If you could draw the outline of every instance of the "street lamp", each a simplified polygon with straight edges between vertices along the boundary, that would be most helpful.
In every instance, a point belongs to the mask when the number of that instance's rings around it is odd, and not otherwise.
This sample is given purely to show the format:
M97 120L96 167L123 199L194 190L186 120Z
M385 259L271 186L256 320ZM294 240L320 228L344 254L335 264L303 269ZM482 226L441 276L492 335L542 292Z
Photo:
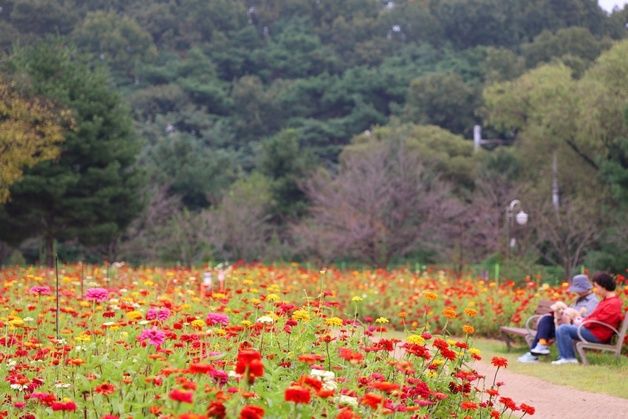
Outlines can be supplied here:
M510 250L516 246L516 239L513 237L511 237L511 226L513 223L513 219L518 224L523 226L527 223L528 219L528 214L524 212L521 208L521 203L519 200L515 199L507 206L506 211L506 221L507 243L507 255L510 256ZM514 213L518 210L518 212Z

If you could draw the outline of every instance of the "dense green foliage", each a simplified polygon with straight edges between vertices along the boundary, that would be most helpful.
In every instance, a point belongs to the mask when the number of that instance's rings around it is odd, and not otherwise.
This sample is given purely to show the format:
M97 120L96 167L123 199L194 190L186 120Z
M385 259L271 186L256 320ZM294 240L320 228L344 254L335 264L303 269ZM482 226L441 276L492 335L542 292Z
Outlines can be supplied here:
M626 113L627 105L621 70L623 49L612 48L626 37L627 7L608 16L593 0L210 0L128 0L124 1L8 0L0 11L0 46L14 67L3 70L11 78L37 75L36 92L80 109L93 99L84 119L85 130L66 135L66 149L108 137L107 153L92 149L63 154L59 161L33 167L33 176L43 176L58 191L41 199L42 184L36 186L35 200L46 202L54 196L60 211L46 229L17 216L20 192L30 189L28 177L13 187L14 201L3 209L2 239L17 243L24 238L51 235L64 242L75 239L88 246L119 238L128 244L139 237L169 237L167 231L195 222L195 216L226 220L218 214L244 185L263 183L266 199L254 200L249 215L271 212L263 219L268 225L254 235L261 243L257 257L310 257L292 245L294 228L312 209L303 185L314 171L326 170L330 178L339 172L339 156L346 147L358 147L372 131L376 139L401 138L419 154L426 168L448 183L461 221L436 253L418 244L412 253L428 262L452 257L443 248L463 248L473 236L473 255L458 254L459 260L478 260L502 250L503 205L515 197L527 197L529 212L541 211L550 195L551 155L558 152L561 191L565 202L590 200L604 210L595 223L600 232L575 263L581 263L585 253L603 254L604 267L622 268L613 253L618 251L613 235L626 211L626 119L616 119ZM486 125L484 137L501 138L509 147L474 154L470 140L474 124ZM537 253L520 248L520 257L555 264L554 245L538 236ZM238 255L221 244L185 255L186 263ZM72 47L55 52L72 71L60 78L49 72L52 58L47 52L61 41ZM82 178L81 190L66 196L67 183L78 184L73 164L99 171L99 178ZM129 167L146 173L146 198L138 192L138 177L125 175ZM103 189L103 195L85 206L68 198ZM471 226L486 225L466 220L461 216L494 218L492 225L467 234ZM128 104L136 133L132 134L128 114L116 104L119 97ZM89 67L109 69L109 82L99 69L93 76L84 72L83 60ZM159 260L180 261L176 252L166 256L157 251ZM97 87L71 85L98 78ZM141 200L149 204L142 217L136 217ZM28 203L25 214L34 217L37 205ZM142 150L137 150L133 138L142 138ZM596 65L596 59L611 50L605 61ZM163 223L146 222L156 214Z

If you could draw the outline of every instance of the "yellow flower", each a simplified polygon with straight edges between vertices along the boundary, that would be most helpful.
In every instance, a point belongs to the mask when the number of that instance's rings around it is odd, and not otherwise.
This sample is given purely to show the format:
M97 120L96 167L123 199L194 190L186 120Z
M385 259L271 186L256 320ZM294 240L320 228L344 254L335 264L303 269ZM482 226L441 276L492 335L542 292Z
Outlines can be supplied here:
M205 321L201 319L194 319L190 324L194 329L199 330L203 329L205 326Z
M295 310L292 315L293 320L298 320L309 321L310 319L310 315L308 311L303 309L299 309L301 310Z
M150 280L147 280L142 283L147 287L152 287L154 284L154 282Z
M277 294L271 293L273 294L269 294L266 296L266 300L270 302L276 302L280 300L280 298Z
M330 326L342 326L343 324L343 320L337 317L332 317L325 319L325 323Z
M419 335L411 335L406 338L406 341L411 344L422 345L426 342L425 341L423 337Z
M469 335L474 333L475 332L475 328L471 325L466 324L464 325L463 326L463 331L464 333Z
M80 334L73 339L78 342L87 342L91 341L91 336L84 334Z
M252 322L248 320L243 320L239 323L244 327L250 327L252 324Z
M217 329L213 329L213 333L219 336L223 336L227 334L227 333L224 329L216 328Z
M249 279L246 279L242 281L244 285L252 285L254 282L253 281Z
M431 291L423 291L423 296L428 300L436 300L438 297L439 296L435 293Z
M225 299L226 297L226 295L222 293L213 293L212 296L214 299Z
M126 313L126 317L132 320L138 320L143 318L143 314L140 312L136 310L134 310Z
M82 307L88 307L92 304L90 302L86 301L82 301L78 304Z
M18 317L9 321L9 324L14 327L20 327L24 326L24 321L20 318Z
M363 298L358 296L355 296L352 298L352 302L359 302L363 301Z
M481 351L477 348L472 347L472 348L469 349L468 352L473 355L479 356L481 355Z
M383 317L380 317L376 319L375 322L379 324L384 324L389 323L389 320L387 318Z

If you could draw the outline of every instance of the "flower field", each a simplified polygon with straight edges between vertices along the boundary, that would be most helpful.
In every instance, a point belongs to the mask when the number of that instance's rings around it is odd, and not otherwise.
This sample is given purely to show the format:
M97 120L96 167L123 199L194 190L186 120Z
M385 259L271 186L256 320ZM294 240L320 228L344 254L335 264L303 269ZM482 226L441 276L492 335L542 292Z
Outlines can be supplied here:
M199 270L84 266L76 265L59 268L59 298L57 307L55 271L38 268L18 268L0 270L1 307L0 318L0 417L22 418L57 417L118 418L204 418L315 417L350 418L392 415L399 417L498 417L502 415L520 417L534 413L534 408L501 396L498 369L506 367L506 359L494 358L495 376L481 377L471 367L471 361L482 357L471 341L473 333L492 334L499 325L523 318L539 298L565 298L565 286L554 289L532 281L524 289L515 289L511 283L498 284L472 279L451 280L442 271L418 275L408 271L309 271L295 265L281 268L251 265L211 271L211 277ZM387 329L403 331L403 339L391 339Z

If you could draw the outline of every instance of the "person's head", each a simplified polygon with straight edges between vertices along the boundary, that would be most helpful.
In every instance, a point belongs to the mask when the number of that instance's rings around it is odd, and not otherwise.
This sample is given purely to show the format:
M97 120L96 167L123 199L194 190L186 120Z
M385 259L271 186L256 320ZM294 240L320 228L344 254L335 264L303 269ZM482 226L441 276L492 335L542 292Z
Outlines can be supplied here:
M593 276L593 280L594 288L595 292L602 296L604 296L615 291L616 287L616 282L614 278L609 274L605 272L598 272Z
M582 275L577 275L572 278L571 284L568 291L578 294L580 296L586 295L590 293L592 288L592 284L591 283L586 275L580 274Z

